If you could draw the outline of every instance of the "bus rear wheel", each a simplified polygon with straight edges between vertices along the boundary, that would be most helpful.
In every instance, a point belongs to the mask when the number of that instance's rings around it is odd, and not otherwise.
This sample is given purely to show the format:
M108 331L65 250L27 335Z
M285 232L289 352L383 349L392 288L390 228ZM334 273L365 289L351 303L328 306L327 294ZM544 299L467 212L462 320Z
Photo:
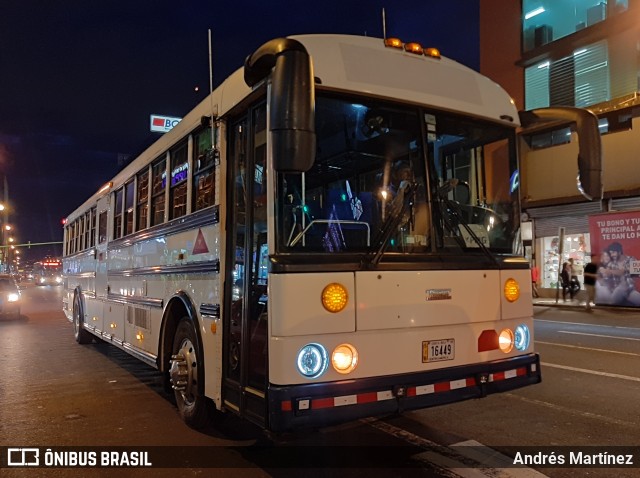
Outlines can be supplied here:
M179 322L174 338L169 372L169 376L179 413L184 422L192 428L201 429L207 426L212 418L213 410L213 405L199 390L199 385L203 380L203 371L196 333L192 322L186 317Z

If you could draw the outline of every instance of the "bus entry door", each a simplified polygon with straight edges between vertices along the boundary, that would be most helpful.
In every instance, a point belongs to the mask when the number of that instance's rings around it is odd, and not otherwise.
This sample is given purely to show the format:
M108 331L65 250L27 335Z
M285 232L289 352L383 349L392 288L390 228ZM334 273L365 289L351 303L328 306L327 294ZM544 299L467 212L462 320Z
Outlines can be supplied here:
M261 426L266 426L267 340L267 263L268 259L266 209L266 111L263 105L251 110L251 114L231 124L229 141L229 216L230 244L226 263L227 305L224 319L223 380L223 401L226 407Z

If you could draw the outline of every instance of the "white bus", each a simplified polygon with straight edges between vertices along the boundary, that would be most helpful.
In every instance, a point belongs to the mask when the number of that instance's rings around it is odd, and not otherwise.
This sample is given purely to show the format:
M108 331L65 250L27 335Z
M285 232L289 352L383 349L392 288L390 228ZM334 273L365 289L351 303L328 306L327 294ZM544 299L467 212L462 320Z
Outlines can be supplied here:
M59 259L48 257L40 261L34 263L32 272L34 279L34 283L39 286L54 285L62 285L63 281L62 270L62 261Z
M234 413L273 431L329 425L363 417L388 414L484 396L541 382L539 358L534 349L529 266L519 251L520 210L517 148L521 119L506 91L480 74L419 45L396 40L342 35L306 35L268 41L196 108L67 217L64 237L65 309L79 343L89 343L95 336L128 352L163 372L174 389L179 413L190 426L202 427L220 411ZM582 187L594 194L599 182L599 138L595 118L579 110L540 110L526 116L527 124L542 120L545 115L574 121L581 140Z

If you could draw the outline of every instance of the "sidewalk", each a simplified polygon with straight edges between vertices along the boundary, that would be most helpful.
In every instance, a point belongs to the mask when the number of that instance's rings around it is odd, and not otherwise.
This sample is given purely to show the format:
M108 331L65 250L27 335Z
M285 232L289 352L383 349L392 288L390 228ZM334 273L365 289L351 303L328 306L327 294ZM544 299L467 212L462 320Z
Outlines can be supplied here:
M537 298L533 298L533 306L552 307L556 307L571 310L571 309L585 311L585 299L581 297L576 298L572 300L563 301L562 297L556 301L555 297L541 297ZM634 312L640 314L640 308L607 305L593 305L593 309L621 311Z

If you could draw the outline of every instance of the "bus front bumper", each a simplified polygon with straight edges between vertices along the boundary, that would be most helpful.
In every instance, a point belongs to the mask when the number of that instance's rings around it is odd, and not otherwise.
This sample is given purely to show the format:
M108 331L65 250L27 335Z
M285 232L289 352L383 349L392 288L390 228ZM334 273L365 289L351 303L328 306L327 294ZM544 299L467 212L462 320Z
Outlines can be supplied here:
M388 415L481 397L494 393L504 392L541 382L539 354L529 354L503 360L424 372L336 382L286 386L269 385L269 428L276 432L305 428L323 427L366 417Z

